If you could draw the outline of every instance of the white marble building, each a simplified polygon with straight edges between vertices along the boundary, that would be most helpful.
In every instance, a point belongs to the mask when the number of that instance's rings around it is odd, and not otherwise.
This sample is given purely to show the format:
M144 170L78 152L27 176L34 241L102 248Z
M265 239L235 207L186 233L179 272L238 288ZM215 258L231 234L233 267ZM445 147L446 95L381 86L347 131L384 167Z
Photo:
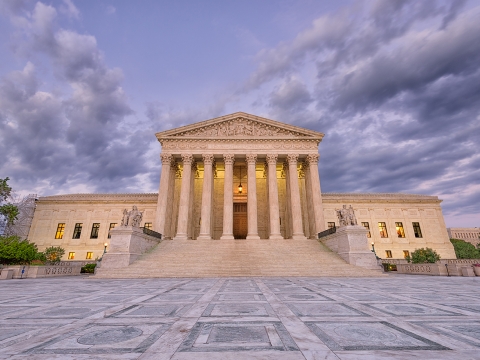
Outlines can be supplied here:
M143 225L163 234L164 238L176 240L190 239L199 241L213 239L223 240L242 239L274 240L316 238L318 233L338 222L334 210L344 205L353 205L359 223L370 229L370 236L379 257L402 258L409 252L421 247L433 247L445 258L456 258L449 240L440 205L441 200L434 196L399 194L322 194L318 169L319 156L318 147L323 137L320 133L244 113L228 115L155 134L162 147L161 159L162 165L159 194L87 194L48 196L39 199L29 237L41 247L62 245L70 258L79 259L100 256L108 239L108 230L120 222L122 209L135 205L144 212Z

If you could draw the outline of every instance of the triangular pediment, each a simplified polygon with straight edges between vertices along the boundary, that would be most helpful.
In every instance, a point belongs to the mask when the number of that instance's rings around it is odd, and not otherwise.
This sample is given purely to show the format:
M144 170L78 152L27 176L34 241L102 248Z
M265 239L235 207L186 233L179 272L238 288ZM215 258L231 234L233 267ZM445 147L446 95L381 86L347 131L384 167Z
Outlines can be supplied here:
M156 136L159 141L170 139L219 139L230 138L253 139L266 139L270 138L291 139L314 139L320 141L325 134L291 125L241 112L237 112L232 114L212 119L157 133Z

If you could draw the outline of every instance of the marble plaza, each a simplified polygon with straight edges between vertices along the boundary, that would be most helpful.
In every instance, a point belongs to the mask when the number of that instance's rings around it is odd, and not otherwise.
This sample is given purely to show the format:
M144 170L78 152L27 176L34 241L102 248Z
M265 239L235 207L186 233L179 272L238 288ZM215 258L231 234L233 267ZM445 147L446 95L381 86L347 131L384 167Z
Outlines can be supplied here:
M310 278L302 277L170 279L95 279L90 277L13 280L1 283L0 300L0 359L353 359L480 359L480 314L478 278L405 276L396 274L380 278Z

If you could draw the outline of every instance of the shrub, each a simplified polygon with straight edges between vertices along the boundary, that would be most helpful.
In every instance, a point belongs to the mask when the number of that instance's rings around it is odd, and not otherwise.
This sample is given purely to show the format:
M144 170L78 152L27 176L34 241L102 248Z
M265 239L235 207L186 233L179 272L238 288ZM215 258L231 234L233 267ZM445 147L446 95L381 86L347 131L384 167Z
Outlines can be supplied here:
M480 250L479 250L473 245L472 244L459 239L450 239L450 240L453 245L457 259L476 259L480 258Z
M38 257L39 252L35 244L31 243L27 240L21 240L21 238L14 235L12 236L0 237L0 263L9 265L16 264L29 264Z
M64 254L65 254L65 250L61 247L56 247L52 246L46 249L45 249L44 253L45 259L48 264L55 264L59 262Z
M430 248L419 248L421 249L417 249L411 253L411 259L412 263L434 263L440 260L440 255L438 255L436 251Z
M81 273L94 273L94 270L96 266L96 264L87 264L81 268Z

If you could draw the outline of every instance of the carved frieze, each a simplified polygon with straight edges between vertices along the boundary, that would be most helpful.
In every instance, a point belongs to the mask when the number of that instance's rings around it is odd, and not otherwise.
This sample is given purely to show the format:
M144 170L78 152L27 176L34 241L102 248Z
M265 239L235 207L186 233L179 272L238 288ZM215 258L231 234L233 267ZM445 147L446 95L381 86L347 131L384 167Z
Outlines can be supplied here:
M180 140L162 140L162 146L163 150L171 151L200 150L220 150L239 149L250 150L254 149L259 150L312 150L316 151L318 148L318 141L314 140L266 140L238 139L224 140Z

